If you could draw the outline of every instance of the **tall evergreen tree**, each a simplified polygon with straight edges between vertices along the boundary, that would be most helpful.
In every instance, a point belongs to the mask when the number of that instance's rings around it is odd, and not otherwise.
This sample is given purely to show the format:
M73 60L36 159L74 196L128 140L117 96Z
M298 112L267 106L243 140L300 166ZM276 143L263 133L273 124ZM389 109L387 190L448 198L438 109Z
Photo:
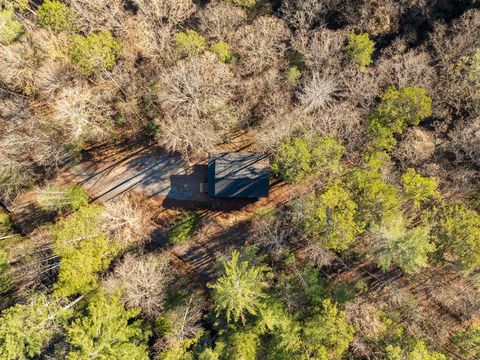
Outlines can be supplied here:
M31 358L40 355L42 351L54 335L57 328L56 320L60 313L60 307L55 303L48 300L46 296L42 295L38 295L29 303L24 305L18 304L4 311L0 320L0 358L6 360L22 359Z
M90 299L86 310L86 314L75 319L67 329L67 341L69 348L67 358L71 360L90 359L135 360L148 359L148 347L146 342L151 333L148 329L144 329L141 322L134 319L140 314L140 309L125 310L120 300L119 294L110 297L100 292Z
M257 315L262 304L262 302L267 296L264 291L268 284L266 281L269 275L269 268L263 265L252 265L248 259L244 260L240 258L240 253L235 250L232 254L230 260L225 264L224 273L214 284L209 286L213 291L213 299L215 303L217 314L225 314L228 321L236 321L240 320L245 324L247 315Z

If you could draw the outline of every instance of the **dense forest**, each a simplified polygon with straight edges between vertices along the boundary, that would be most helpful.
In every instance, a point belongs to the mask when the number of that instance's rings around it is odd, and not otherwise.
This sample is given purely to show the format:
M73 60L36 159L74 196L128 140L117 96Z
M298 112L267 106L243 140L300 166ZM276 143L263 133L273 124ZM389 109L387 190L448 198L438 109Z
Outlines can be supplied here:
M0 0L0 359L128 359L215 360L368 359L413 360L480 359L480 0ZM133 189L107 202L93 195L82 183L64 175L71 168L96 161L113 167L118 153L142 143L191 164L203 163L210 151L255 151L267 154L271 165L270 197L232 209L168 206L162 197L148 197Z

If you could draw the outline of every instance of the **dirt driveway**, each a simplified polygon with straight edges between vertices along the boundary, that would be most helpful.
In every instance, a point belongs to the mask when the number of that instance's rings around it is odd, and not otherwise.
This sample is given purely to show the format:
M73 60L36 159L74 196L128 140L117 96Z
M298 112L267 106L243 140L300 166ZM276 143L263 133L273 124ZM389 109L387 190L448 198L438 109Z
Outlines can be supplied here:
M95 153L95 157L88 159L67 169L62 176L68 183L77 183L83 186L90 196L92 201L107 202L116 198L124 193L132 191L140 193L146 197L167 196L176 200L191 200L199 191L199 180L187 175L192 173L192 167L177 154L168 153L153 145L135 144L120 148L116 147L113 153L108 149ZM176 186L178 177L183 179L180 186Z

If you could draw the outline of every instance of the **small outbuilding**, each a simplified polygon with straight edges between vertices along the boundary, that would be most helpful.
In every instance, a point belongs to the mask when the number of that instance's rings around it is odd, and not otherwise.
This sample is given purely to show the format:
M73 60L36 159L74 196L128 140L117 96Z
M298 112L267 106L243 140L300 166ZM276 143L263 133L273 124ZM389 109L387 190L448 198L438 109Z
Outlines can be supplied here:
M269 192L269 161L267 155L262 153L236 153L223 153L209 154L208 167L208 196L214 198L256 198L267 197Z

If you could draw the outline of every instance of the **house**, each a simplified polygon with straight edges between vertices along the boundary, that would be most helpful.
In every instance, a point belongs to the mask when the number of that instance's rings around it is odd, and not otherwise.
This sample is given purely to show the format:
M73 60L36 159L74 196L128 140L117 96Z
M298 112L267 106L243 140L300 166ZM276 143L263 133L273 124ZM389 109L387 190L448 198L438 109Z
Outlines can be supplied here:
M269 161L267 155L260 153L236 153L225 153L209 154L208 167L208 195L212 198L256 198L267 197L269 192Z

